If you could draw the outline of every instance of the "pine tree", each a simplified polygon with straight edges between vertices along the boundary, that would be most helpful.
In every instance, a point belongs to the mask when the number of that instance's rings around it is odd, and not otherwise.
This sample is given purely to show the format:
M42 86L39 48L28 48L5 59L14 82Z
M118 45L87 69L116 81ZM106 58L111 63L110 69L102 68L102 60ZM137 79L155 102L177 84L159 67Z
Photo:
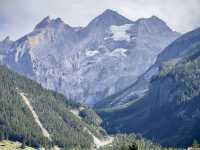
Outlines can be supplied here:
M0 132L0 141L4 140L4 133L2 132Z
M136 143L133 143L133 144L129 146L129 150L138 150L138 147Z
M25 143L25 139L24 139L21 146L21 149L25 149L26 145Z
M128 150L127 146L123 145L121 148L121 150Z
M194 148L199 148L199 144L197 140L194 140L192 146Z

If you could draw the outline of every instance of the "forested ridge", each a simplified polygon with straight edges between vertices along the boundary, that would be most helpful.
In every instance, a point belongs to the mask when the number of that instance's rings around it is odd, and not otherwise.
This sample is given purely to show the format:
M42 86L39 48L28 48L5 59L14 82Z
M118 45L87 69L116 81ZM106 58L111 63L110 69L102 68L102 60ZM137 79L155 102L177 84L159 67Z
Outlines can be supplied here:
M36 147L48 147L52 145L57 145L66 149L75 148L87 149L92 146L93 141L92 136L88 134L89 133L83 129L86 127L95 135L101 139L105 133L105 131L99 127L99 117L91 110L87 110L88 108L84 107L83 112L83 119L81 120L74 115L74 114L69 111L72 109L79 109L79 107L83 107L79 104L72 102L68 100L62 95L52 91L43 89L40 85L33 81L20 76L13 72L8 70L5 66L0 66L0 82L1 80L0 89L0 135L1 139L6 139L15 140L19 141L24 142L28 145ZM22 98L19 94L19 92L23 92L29 100L43 125L47 129L51 136L54 142L51 142L41 134L43 133L35 122L33 117L27 106L23 103ZM97 116L98 118L92 118Z
M124 108L113 110L100 110L99 113L103 120L103 124L109 133L140 133L145 137L152 140L157 142L164 146L181 147L187 147L191 145L194 140L200 141L200 135L199 137L200 127L199 128L200 116L199 110L200 102L200 45L196 42L195 44L191 44L189 48L185 50L188 52L179 62L175 63L173 58L164 63L160 70L159 74L154 76L151 81L148 93L140 100Z
M116 135L112 144L99 149L100 150L184 150L186 149L172 148L163 147L158 144L156 144L146 139L141 137L141 136L133 134L128 135L124 134L116 134Z
M23 144L37 148L42 147L50 148L56 145L63 149L67 150L71 149L82 150L88 150L92 148L93 143L93 139L91 135L87 132L86 128L90 130L94 135L100 139L107 134L101 127L99 127L102 121L100 117L91 109L76 103L66 100L65 97L58 93L43 89L40 85L33 81L20 76L13 72L8 70L5 66L0 66L0 113L0 140L7 139L13 141L19 141ZM134 135L117 135L112 138L114 138L113 142L105 146L99 148L99 150L127 150L134 142L138 146L138 150L147 150L151 149L154 150L158 150L167 149L160 146L149 141L138 137ZM23 102L19 92L23 92L29 100L43 125L48 131L53 141L51 141L42 134L41 130L35 121L30 111L24 102ZM70 110L78 110L79 112L80 119L75 115Z

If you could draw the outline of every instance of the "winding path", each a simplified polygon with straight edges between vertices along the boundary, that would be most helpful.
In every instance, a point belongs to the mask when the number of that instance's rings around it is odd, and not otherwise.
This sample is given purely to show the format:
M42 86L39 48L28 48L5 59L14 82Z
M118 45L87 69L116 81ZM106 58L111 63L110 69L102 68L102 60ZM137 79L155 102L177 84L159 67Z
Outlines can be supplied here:
M22 99L29 109L33 116L35 121L40 128L42 132L43 135L51 141L52 141L52 140L49 133L44 127L40 120L39 119L38 115L37 114L34 110L29 100L25 95L24 93L20 92L18 92L19 94L22 98ZM95 143L95 148L92 149L95 150L101 147L111 144L113 141L113 137L109 136L103 140L100 139L93 134L89 129L85 127L84 131L85 130L93 137L94 145ZM79 115L79 111L81 110L71 110L71 111L77 118L81 119L81 117ZM56 146L55 145L54 150L59 150L60 148Z
M92 150L96 150L101 147L111 144L113 141L113 137L109 136L108 136L104 139L102 140L97 137L86 127L83 129L89 133L87 134L89 134L93 137L94 145L95 143L95 148L92 148ZM75 116L81 120L82 118L79 116L80 110L76 109L72 109L71 111Z
M49 139L51 142L52 140L49 133L44 127L39 119L38 115L37 114L34 110L29 100L25 95L24 93L20 92L19 91L19 95L23 98L22 99L27 106L31 112L35 120L35 121L40 128L42 132L42 133L44 136L45 137Z

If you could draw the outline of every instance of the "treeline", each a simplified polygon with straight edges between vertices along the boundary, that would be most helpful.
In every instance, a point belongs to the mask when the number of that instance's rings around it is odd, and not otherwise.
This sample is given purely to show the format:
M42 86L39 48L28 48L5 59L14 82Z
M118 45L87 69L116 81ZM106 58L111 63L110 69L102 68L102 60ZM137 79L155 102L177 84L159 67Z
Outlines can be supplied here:
M154 80L158 78L163 79L169 77L173 78L175 81L180 90L179 95L175 98L181 103L185 103L189 100L190 100L194 97L199 95L200 91L200 44L198 45L196 45L189 50L192 52L188 56L181 60L182 61L176 64L176 65L170 64L166 66L165 66L161 69L160 74L153 79Z
M192 148L196 149L194 148L200 148L200 145L198 141L197 140L193 140L192 147Z
M127 135L120 135L120 134L116 136L112 144L101 148L98 150L184 150L186 149L170 148L166 148L154 143L139 136L133 135L135 134Z

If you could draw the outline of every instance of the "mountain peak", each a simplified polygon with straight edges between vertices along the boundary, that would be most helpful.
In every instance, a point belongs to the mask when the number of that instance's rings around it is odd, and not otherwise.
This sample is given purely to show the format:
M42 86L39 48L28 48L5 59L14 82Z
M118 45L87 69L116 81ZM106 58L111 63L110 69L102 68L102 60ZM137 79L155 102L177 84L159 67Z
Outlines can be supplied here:
M14 41L10 40L10 37L8 35L6 38L1 41L0 42L1 43L4 45L8 45L12 43Z
M3 40L3 42L7 42L11 41L9 36L5 36L7 37Z
M42 18L42 22L41 20L36 26L35 29L38 29L46 27L49 23L50 25L51 20L49 16L45 17L43 20Z
M150 19L161 20L160 18L154 15L150 17Z
M91 26L95 26L95 27L99 26L103 28L108 27L111 25L117 25L130 24L134 22L121 15L117 12L113 10L109 9L108 9L106 10L101 14L97 17L92 20L89 24L88 26L91 27Z
M146 18L141 18L136 21L139 22L150 22L148 21L153 22L151 21L156 22L164 22L162 19L154 15L153 16Z
M103 15L120 15L115 11L110 9L106 9L102 14Z
M126 21L133 22L131 21L127 18L118 13L117 11L109 9L107 9L101 14L100 14L97 18L101 17L105 19L116 19L117 21L117 19Z
M148 30L150 32L155 32L160 33L166 31L166 32L170 31L169 32L173 31L166 23L165 21L160 18L156 16L152 16L148 18L137 19L139 20L135 21L140 24L141 28ZM175 34L177 34L176 32Z
M158 17L154 15L152 16L146 20L150 20L152 22L161 22L165 24L166 24L165 21Z
M52 19L51 20L49 16L46 17L36 25L35 29L42 29L52 25L52 26L65 25L65 24L62 20L61 18ZM67 24L66 26L68 26Z

